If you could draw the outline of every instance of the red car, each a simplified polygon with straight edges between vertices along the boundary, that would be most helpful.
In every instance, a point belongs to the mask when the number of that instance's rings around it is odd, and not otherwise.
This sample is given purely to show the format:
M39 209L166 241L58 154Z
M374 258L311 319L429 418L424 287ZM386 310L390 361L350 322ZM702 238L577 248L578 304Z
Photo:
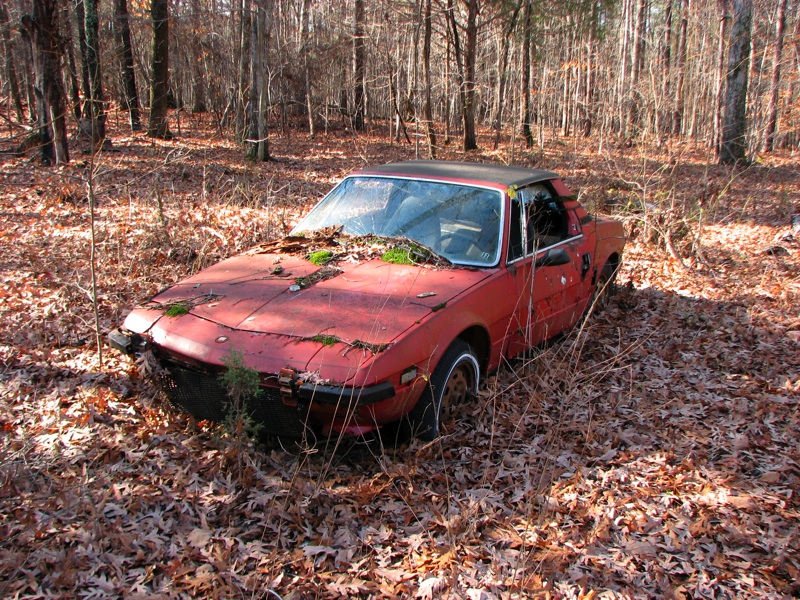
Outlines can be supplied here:
M260 374L261 392L248 400L248 410L266 432L284 436L304 436L307 432L361 434L396 421L418 438L432 439L440 435L453 415L448 410L473 396L483 375L499 367L500 363L573 327L612 283L626 241L621 223L589 215L555 173L516 167L435 161L409 161L360 170L343 179L285 238L221 262L174 285L128 315L123 326L110 334L111 345L128 354L153 353L170 399L201 419L222 420L230 399L219 378L232 351L239 353L245 364Z

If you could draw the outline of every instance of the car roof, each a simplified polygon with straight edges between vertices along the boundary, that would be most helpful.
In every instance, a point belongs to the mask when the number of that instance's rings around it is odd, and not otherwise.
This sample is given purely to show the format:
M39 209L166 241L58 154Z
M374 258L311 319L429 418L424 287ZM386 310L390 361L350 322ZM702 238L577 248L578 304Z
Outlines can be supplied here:
M521 167L479 163L448 161L411 160L366 168L356 172L360 174L406 176L431 178L436 179L455 179L478 183L498 184L506 186L516 185L521 186L545 180L560 179L558 175L552 172Z

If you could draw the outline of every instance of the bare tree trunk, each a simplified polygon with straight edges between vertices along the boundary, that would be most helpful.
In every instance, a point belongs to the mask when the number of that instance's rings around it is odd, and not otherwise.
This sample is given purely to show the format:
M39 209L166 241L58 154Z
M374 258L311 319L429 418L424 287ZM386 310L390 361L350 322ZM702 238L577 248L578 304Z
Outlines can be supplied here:
M570 114L569 91L572 84L572 68L567 66L564 71L561 81L562 86L561 95L561 105L560 126L562 138L570 136ZM561 46L564 53L562 58L563 64L568 65L572 64L572 45L571 34L568 34L568 40Z
M262 68L258 43L258 24L260 8L260 0L253 0L254 12L251 12L249 37L250 35L249 47L250 51L248 63L249 67L248 99L245 114L245 155L251 159L255 159L258 151L257 142L259 138L258 119L258 110L260 98L260 81Z
M684 94L688 40L688 19L690 7L690 0L681 0L680 4L681 18L679 31L678 52L676 67L678 80L676 89L675 104L675 109L673 115L673 125L672 129L674 135L681 135L683 126L684 100Z
M523 116L522 131L528 148L532 148L534 141L531 126L531 59L532 15L532 11L531 0L526 0L524 7L523 23L522 74L523 102Z
M129 15L127 7L127 0L114 0L114 31L120 51L122 90L123 107L129 114L130 126L132 131L141 131L140 105L136 83L129 20Z
M752 0L733 0L733 18L728 62L727 87L725 98L725 110L720 157L720 164L734 164L745 161L747 156L747 142L746 138L747 122L746 106L751 44L752 16Z
M354 94L354 104L352 118L352 125L355 130L360 131L364 129L365 93L365 66L364 17L364 0L354 0L353 58Z
M36 76L35 92L37 100L38 123L42 164L48 166L69 162L69 157L65 116L65 98L60 63L59 39L56 12L57 0L33 0L32 15L23 16L22 23L33 44L33 59Z
M68 72L69 86L69 103L70 101L73 116L76 122L80 123L82 106L80 95L80 86L78 80L78 76L77 65L75 57L70 12L70 8L69 4L64 4L61 10L61 21L64 25L65 30L64 35L64 46L66 49L66 67Z
M258 84L258 139L255 159L263 162L271 160L268 137L267 114L269 91L267 83L267 69L265 56L268 40L268 30L267 0L256 0L258 29L257 34L260 73Z
M27 105L29 116L29 122L34 123L38 122L37 107L37 98L34 90L36 77L34 60L33 55L32 41L24 25L19 29L25 41L21 46L21 53L23 57L23 74L21 84L24 88L24 92L27 100Z
M715 99L713 133L712 142L715 152L716 158L719 159L719 155L722 131L722 126L724 110L725 86L725 53L727 34L727 25L731 15L728 14L729 6L729 0L717 0L717 4L720 12L719 31L719 36L717 52L717 63L715 87Z
M444 87L444 97L443 101L445 133L443 142L445 146L449 145L451 141L451 114L450 105L452 78L452 58L451 54L452 50L449 39L445 49L445 62Z
M665 10L665 38L661 58L662 67L664 71L664 87L665 97L669 97L670 79L672 64L672 47L673 27L672 23L673 7L674 0L667 0Z
M423 62L424 94L424 99L423 114L425 121L425 125L428 149L428 155L430 159L436 159L436 137L433 119L431 92L432 87L430 66L431 58L432 18L432 5L431 0L425 0L424 13Z
M251 53L250 70L251 78L249 100L249 123L246 156L251 159L261 161L267 161L271 159L269 151L268 132L266 119L267 99L268 92L265 79L266 66L264 56L267 39L267 25L266 0L255 0L255 13L251 22L251 34L250 49Z
M147 133L148 136L164 139L171 139L172 135L168 127L168 101L169 87L168 83L169 63L169 30L168 21L169 15L168 0L151 0L151 17L153 25L152 64L152 79L150 89L150 114Z
M309 133L311 137L315 137L315 116L313 104L313 94L311 68L309 58L309 47L312 42L313 36L310 26L310 13L312 0L303 0L301 22L301 37L300 42L302 50L303 61L304 81L306 107L308 119Z
M622 13L620 26L621 30L621 35L619 55L619 74L616 97L617 109L615 112L619 115L619 132L622 137L628 137L627 128L629 116L629 108L628 103L630 86L629 65L631 38L633 34L632 29L632 24L633 0L622 0Z
M479 0L467 0L467 15L466 38L464 61L465 71L463 112L464 138L463 150L467 151L478 148L475 124L476 98L476 67L478 36L478 30Z
M506 89L508 74L508 64L510 44L522 4L519 4L515 9L510 18L506 28L501 29L502 40L501 41L501 50L497 65L498 72L497 93L495 101L495 113L491 123L494 130L494 149L496 150L499 144L502 127L503 114L505 106Z
M591 135L593 123L592 117L594 110L594 81L595 73L594 66L596 62L595 42L594 29L590 34L586 42L586 54L587 58L585 62L585 85L581 129L583 136L587 138Z
M395 66L398 62L393 60L387 50L387 57L386 57L390 99L391 106L394 113L395 127L395 131L394 138L389 137L399 143L401 131L409 143L411 143L400 107L400 103L398 87L396 80L399 80L399 70ZM391 124L390 126L390 135L391 133Z
M83 118L87 119L91 119L91 110L90 99L92 94L91 87L86 44L85 15L85 7L84 0L74 0L76 21L78 33L78 40L79 52L81 60L81 86L84 98L82 113Z
M638 83L640 75L644 67L646 44L646 29L648 20L649 6L648 0L637 0L636 19L633 42L632 79L634 86Z
M89 74L90 90L90 95L88 99L89 109L89 129L86 133L90 135L93 149L106 138L104 103L100 63L99 32L99 24L97 8L97 0L83 0L85 12L86 60Z
M462 108L461 114L463 118L466 101L465 94L465 78L459 30L457 21L455 15L455 8L453 0L447 0L446 6L447 18L450 36L452 42L453 54L456 64L456 81L458 85L458 96L460 100Z
M762 148L764 152L771 152L774 147L774 139L777 128L778 104L780 81L780 71L783 49L783 41L785 26L788 0L780 0L776 22L776 35L773 59L771 84L769 101L767 111L768 120L764 142Z
M248 137L247 107L249 106L250 84L249 70L250 58L251 20L251 0L245 0L241 6L240 31L240 56L238 78L238 84L235 123L236 121L236 139L241 142Z
M408 79L406 105L406 116L408 120L413 119L415 128L414 133L415 157L419 159L419 135L420 115L421 111L416 104L419 97L419 41L420 35L421 21L414 24L413 33L412 50L409 54L408 70L409 74Z
M22 101L19 89L17 75L12 52L11 40L9 24L10 22L10 16L5 6L0 3L0 35L2 35L2 41L5 61L4 63L6 76L9 85L9 89L14 105L17 121L21 124L24 120L24 113Z
M191 39L192 69L192 92L193 98L192 113L203 113L207 111L206 98L206 82L202 43L199 37L199 33L201 29L202 19L200 4L199 0L191 0L192 19L194 23L194 28Z
M457 68L457 78L459 86L459 97L461 101L461 113L463 129L463 149L467 151L477 148L475 125L475 68L477 45L477 30L478 0L467 0L468 10L465 45L463 53L462 52L459 30L459 25L456 18L453 0L447 0L446 10Z

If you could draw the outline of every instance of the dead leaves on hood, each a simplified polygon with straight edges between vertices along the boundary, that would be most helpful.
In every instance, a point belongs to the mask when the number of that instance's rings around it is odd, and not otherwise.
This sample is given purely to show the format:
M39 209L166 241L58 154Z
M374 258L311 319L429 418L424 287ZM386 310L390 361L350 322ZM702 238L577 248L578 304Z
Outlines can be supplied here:
M357 236L342 234L340 226L332 226L317 231L305 232L301 235L290 236L270 242L260 244L248 250L243 254L286 254L305 257L313 256L315 253L330 252L329 268L334 269L337 262L357 263L385 257L390 251L396 248L404 249L414 264L435 268L453 268L451 262L413 241L405 238L389 238L375 235Z

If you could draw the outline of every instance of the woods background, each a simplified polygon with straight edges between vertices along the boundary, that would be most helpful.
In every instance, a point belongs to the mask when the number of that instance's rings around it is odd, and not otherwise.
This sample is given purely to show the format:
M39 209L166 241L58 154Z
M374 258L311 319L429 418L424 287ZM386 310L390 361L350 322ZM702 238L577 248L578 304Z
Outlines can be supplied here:
M13 0L0 8L4 56L3 113L9 130L38 121L46 162L69 160L64 119L80 124L85 134L102 140L108 106L127 111L132 129L140 126L140 107L150 106L148 134L169 138L168 107L193 114L210 112L220 131L246 144L249 155L269 158L268 127L284 130L302 125L310 134L345 127L356 131L388 123L391 138L425 144L423 155L435 156L437 148L457 137L465 150L478 147L476 126L491 126L495 148L501 135L520 137L520 144L542 146L549 137L597 135L602 140L663 143L668 139L690 140L710 147L723 162L738 162L775 148L797 148L800 138L798 101L800 65L800 20L788 0L593 0L556 2L464 0L386 2L289 0L170 0L98 2L94 0ZM180 128L180 112L170 126Z

